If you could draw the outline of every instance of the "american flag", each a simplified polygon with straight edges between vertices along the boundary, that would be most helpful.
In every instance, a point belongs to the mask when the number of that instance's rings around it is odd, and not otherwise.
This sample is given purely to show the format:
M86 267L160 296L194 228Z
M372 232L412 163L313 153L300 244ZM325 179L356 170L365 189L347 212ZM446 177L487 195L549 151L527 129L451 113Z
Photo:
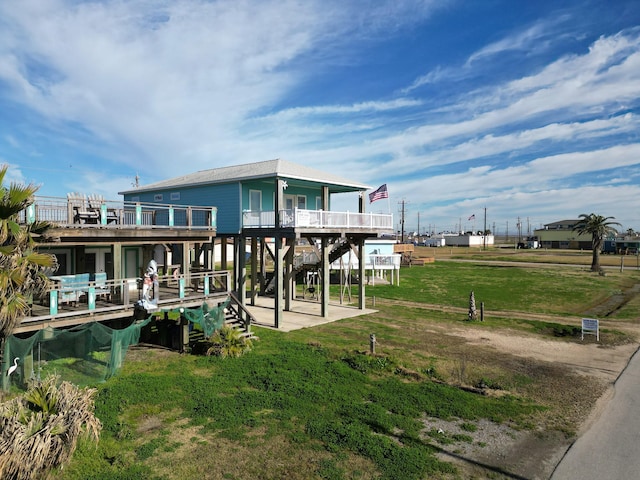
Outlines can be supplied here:
M472 214L468 219L468 221L476 219L475 218L475 214Z
M373 192L369 194L370 203L372 203L377 200L385 198L388 198L387 184L383 184L377 189Z

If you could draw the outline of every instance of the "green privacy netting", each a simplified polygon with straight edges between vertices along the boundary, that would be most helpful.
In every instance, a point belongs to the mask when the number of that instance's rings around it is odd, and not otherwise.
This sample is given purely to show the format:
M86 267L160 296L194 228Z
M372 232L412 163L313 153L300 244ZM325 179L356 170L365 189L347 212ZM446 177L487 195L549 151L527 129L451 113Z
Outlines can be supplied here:
M229 306L230 298L215 307L210 307L206 302L196 309L184 308L157 311L146 319L132 324L125 329L113 329L97 322L86 323L67 329L45 328L26 338L11 336L5 341L3 360L1 368L2 380L2 387L6 392L12 386L21 389L26 388L27 380L32 378L41 379L52 373L56 373L63 379L80 386L91 385L101 382L114 375L122 365L129 346L139 343L141 330L161 313L171 316L182 317L200 328L207 338L222 327L225 321L225 309ZM18 367L10 376L6 374L16 358Z
M88 323L68 329L45 328L26 338L20 338L12 335L5 342L2 369L3 389L8 391L11 385L25 389L27 380L31 378L41 379L52 373L59 374L62 379L81 386L93 384L103 381L115 374L122 364L129 346L138 343L141 329L151 321L151 316L145 320L134 323L125 329L113 329L97 322ZM9 368L16 363L18 367L11 375L7 375Z
M183 309L163 310L163 312L174 313L180 313L185 319L201 328L206 338L211 337L215 331L221 329L225 321L225 310L229 305L231 299L228 299L216 307L211 307L205 302L200 308L194 309Z

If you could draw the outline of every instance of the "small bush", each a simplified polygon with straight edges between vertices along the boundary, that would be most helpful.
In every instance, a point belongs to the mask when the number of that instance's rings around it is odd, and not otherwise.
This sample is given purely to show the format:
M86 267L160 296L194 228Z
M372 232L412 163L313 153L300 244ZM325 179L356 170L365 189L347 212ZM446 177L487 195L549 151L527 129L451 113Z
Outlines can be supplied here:
M473 438L471 436L464 434L453 434L451 438L457 442L462 442L471 443L473 442Z
M215 332L209 340L211 344L206 353L209 357L212 355L224 358L231 357L235 358L243 355L253 348L253 344L251 340L243 336L241 332L225 324L221 329Z
M477 431L477 425L473 423L469 422L464 422L460 424L460 428L465 431L469 432L473 432Z
M580 327L565 325L555 325L553 328L553 332L554 336L561 337L576 337L581 335L581 329Z
M392 370L394 366L392 360L385 356L372 355L355 352L356 353L349 354L342 357L342 361L344 362L352 368L362 373L379 372Z
M482 377L479 382L475 385L478 388L487 388L495 390L502 390L504 389L502 385L496 381L490 379L485 377Z

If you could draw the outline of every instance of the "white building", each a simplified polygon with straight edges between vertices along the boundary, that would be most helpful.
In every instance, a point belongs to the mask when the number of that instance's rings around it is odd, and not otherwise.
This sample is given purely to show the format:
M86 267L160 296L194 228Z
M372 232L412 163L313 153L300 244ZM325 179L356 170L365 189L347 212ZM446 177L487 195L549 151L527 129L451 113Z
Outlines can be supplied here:
M365 240L365 271L367 284L375 284L376 280L387 283L399 285L399 276L401 261L401 254L395 254L394 251L395 240L376 238ZM339 259L335 261L331 264L331 269L346 272L353 270L357 270L359 266L358 257L354 251L350 250Z
M444 235L446 246L453 246L476 247L490 246L494 245L494 236L492 235L459 234L459 235Z

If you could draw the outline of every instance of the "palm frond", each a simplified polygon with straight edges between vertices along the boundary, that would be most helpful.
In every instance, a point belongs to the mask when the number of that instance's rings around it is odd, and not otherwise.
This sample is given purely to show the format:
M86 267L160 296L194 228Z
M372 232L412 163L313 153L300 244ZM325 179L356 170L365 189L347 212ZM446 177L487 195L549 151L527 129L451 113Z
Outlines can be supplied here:
M0 478L9 478L17 480L31 480L46 477L52 469L67 464L76 448L79 437L85 436L94 441L98 441L102 425L94 414L95 389L81 389L67 382L58 383L59 376L49 376L41 382L33 382L25 395L0 405Z
M35 252L36 243L33 237L38 237L39 242L43 241L52 226L47 222L39 222L29 225L21 225L19 221L19 213L33 203L38 187L32 184L26 185L12 183L7 187L4 183L8 166L3 164L0 168L0 335L9 335L15 327L28 312L28 303L26 299L44 290L49 285L44 273L57 265L54 256Z

